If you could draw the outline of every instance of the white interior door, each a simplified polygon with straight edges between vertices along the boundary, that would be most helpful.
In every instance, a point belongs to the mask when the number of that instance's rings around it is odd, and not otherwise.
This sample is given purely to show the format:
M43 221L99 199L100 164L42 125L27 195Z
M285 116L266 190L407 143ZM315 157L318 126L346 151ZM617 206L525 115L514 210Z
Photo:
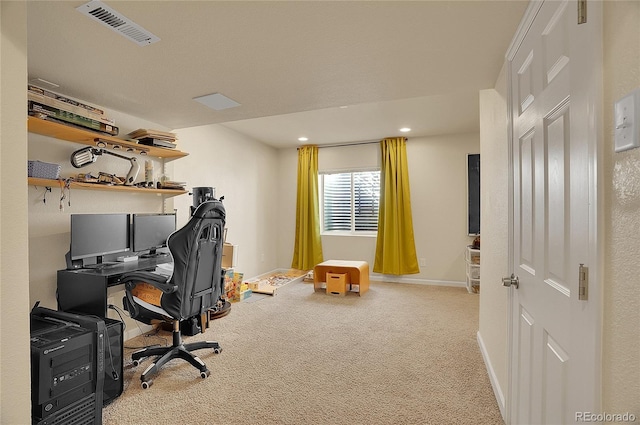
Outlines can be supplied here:
M598 264L596 216L597 210L590 201L596 189L596 170L600 92L600 5L588 3L588 23L578 24L578 1L547 1L530 5L530 26L525 26L526 35L510 54L510 73L513 175L512 270L519 280L519 287L511 286L509 419L512 424L555 424L574 423L579 412L597 412L599 408L599 295L596 289ZM592 269L588 300L579 300L579 272L581 263Z

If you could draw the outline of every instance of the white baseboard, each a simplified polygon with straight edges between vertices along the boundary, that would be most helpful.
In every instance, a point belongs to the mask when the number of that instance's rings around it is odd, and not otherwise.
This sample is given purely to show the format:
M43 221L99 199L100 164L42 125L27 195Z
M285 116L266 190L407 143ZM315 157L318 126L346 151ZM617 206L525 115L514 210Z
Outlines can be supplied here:
M443 286L460 287L466 288L466 282L456 281L434 280L426 279L410 278L393 275L386 275L374 273L370 273L370 281L377 281L399 283L405 283L427 285Z
M501 415L503 419L506 423L506 415L505 402L504 395L501 389L489 358L481 335L479 331L477 333L477 340L488 374Z

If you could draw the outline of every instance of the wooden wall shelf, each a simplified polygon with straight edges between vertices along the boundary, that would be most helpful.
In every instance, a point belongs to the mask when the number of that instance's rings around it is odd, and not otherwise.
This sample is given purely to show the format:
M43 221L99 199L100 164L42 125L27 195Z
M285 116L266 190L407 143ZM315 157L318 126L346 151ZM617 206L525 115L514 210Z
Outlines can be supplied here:
M129 148L135 149L137 152L144 151L150 156L168 159L175 159L187 156L189 154L175 149L170 149L144 145L95 132L34 117L28 115L28 131L34 133L51 137L75 143L92 146L96 146L96 139L100 139L109 145L116 145L121 146L121 150L125 150Z
M171 197L187 193L187 190L162 189L148 188L141 188L133 186L115 185L107 185L91 183L77 182L71 182L69 187L72 189L89 190L114 191L119 192L132 192L148 194L157 194ZM35 186L57 188L64 184L63 180L46 179L40 178L28 177L28 185Z

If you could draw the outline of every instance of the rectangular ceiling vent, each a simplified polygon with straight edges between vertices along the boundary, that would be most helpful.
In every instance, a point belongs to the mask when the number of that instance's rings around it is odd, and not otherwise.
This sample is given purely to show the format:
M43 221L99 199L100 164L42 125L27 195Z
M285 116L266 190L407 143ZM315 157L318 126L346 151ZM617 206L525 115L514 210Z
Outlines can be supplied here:
M98 0L93 0L88 3L81 5L75 9L92 19L97 21L122 35L140 46L145 46L156 42L161 39L124 16Z

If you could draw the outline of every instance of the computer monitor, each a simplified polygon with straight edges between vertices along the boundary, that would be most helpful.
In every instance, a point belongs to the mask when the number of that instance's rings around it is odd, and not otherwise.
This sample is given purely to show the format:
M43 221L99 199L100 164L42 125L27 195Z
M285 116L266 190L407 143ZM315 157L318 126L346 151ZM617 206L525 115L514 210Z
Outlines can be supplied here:
M142 257L151 257L159 255L157 248L167 247L167 240L170 234L176 230L176 213L171 213L167 214L133 214L133 251L139 253L149 251L147 254L143 254Z
M72 260L77 260L95 257L97 263L102 263L102 258L104 255L130 251L129 232L130 214L71 214L71 237L70 256Z

